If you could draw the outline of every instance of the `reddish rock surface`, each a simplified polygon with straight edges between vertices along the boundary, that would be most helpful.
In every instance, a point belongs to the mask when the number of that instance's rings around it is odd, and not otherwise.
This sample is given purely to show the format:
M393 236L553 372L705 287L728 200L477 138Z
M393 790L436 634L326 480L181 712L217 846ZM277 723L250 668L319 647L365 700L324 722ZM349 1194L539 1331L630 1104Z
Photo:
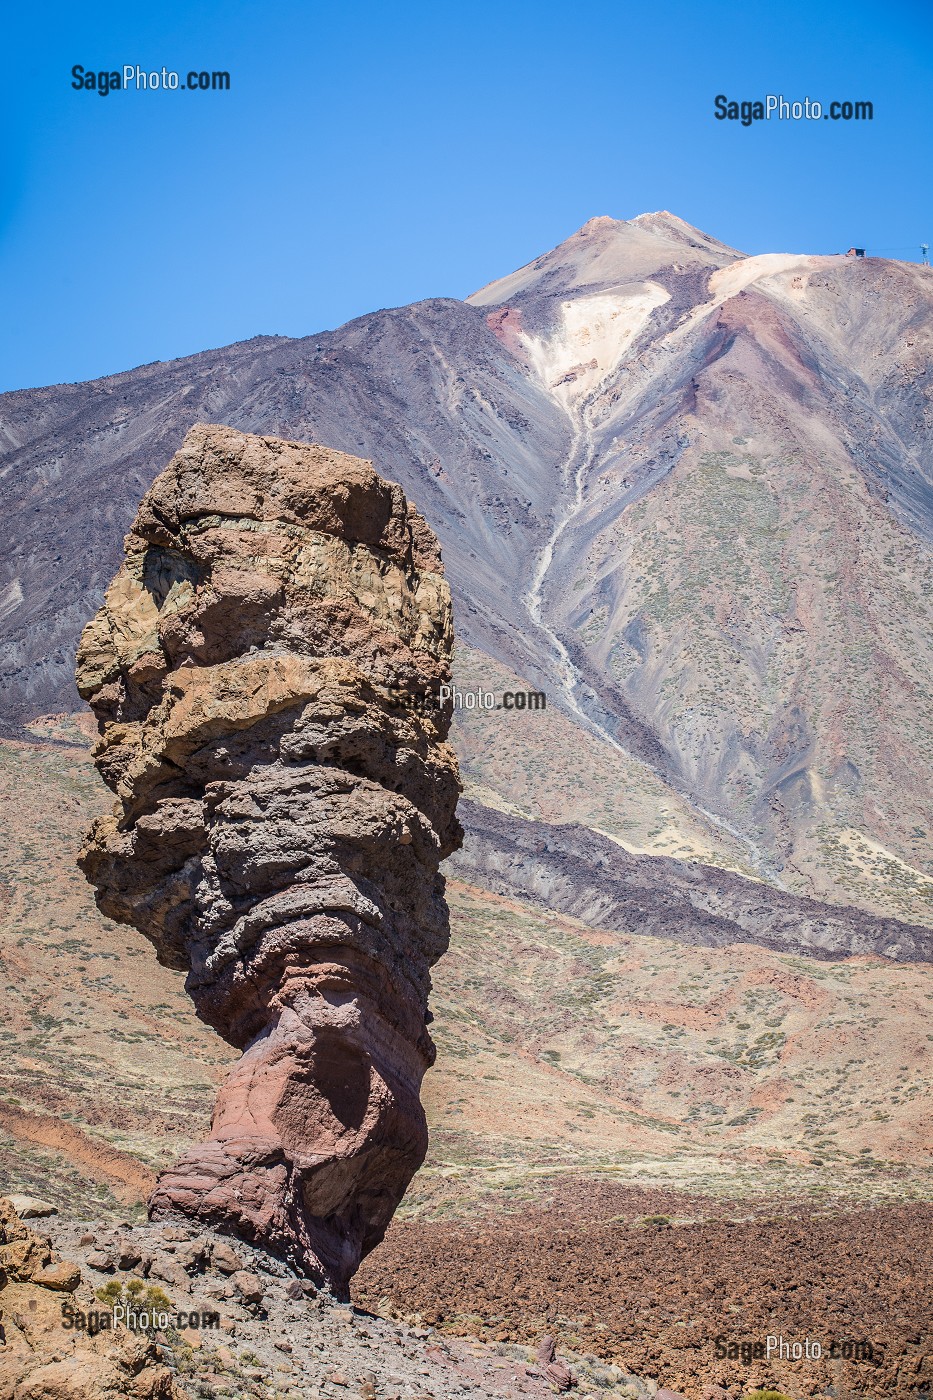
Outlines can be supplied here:
M928 1244L933 1223L933 1206L923 1201L863 1207L827 1199L816 1206L784 1197L729 1200L583 1180L556 1187L549 1205L466 1221L415 1219L395 1222L381 1250L366 1262L353 1286L358 1303L414 1316L445 1331L534 1345L546 1331L561 1352L590 1353L691 1400L737 1400L758 1387L771 1387L798 1400L835 1395L876 1400L925 1400L933 1388L933 1275ZM764 1343L771 1334L789 1342L819 1341L821 1359L741 1356L742 1344ZM855 1352L855 1344L868 1342L872 1354Z
M146 933L167 965L185 970L198 1014L244 1054L218 1094L210 1139L161 1176L149 1204L155 1217L179 1213L238 1231L343 1293L361 1258L378 1243L426 1149L427 1133L418 1090L435 1051L426 1027L430 968L448 945L448 917L439 862L459 845L457 764L446 738L450 714L433 702L449 673L452 636L450 598L435 538L398 487L382 480L369 463L328 450L200 424L146 494L126 543L126 559L78 648L78 686L98 718L97 766L120 800L113 814L96 822L80 858L103 912Z

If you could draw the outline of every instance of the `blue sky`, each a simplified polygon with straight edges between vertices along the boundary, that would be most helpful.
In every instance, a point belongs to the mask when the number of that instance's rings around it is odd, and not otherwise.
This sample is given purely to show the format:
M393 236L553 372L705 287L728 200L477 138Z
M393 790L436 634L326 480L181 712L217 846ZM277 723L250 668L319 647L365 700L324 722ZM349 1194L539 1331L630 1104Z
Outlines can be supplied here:
M559 242L595 213L624 218L663 207L746 251L841 251L853 243L908 258L933 234L930 169L933 6L914 0L861 3L659 3L633 8L622 3L400 3L137 3L45 4L7 9L2 88L4 145L0 175L0 285L4 305L0 389L83 379L265 333L307 335L371 310L436 295L462 296ZM732 123L715 121L712 101L719 92L739 100L782 94L790 100L871 99L876 116L869 122ZM120 69L125 62L153 69L230 71L230 92L98 93L72 90L71 68Z

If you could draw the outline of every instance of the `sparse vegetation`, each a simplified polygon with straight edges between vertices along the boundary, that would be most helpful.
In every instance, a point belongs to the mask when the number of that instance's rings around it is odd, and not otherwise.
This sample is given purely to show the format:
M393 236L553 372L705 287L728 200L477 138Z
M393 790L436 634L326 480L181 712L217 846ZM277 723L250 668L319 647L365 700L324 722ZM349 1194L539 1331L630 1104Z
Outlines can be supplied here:
M147 1326L141 1330L154 1330L149 1320L153 1313L172 1313L174 1306L171 1300L161 1287L136 1277L124 1281L112 1279L96 1290L96 1298L109 1307L122 1306L127 1308L127 1317L130 1328L136 1330L139 1326L139 1317L147 1317Z

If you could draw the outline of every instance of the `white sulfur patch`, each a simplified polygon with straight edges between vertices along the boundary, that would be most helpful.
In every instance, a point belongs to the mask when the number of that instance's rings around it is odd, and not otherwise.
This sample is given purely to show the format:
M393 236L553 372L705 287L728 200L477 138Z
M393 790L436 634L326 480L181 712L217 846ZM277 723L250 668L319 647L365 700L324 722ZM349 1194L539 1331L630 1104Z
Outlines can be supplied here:
M709 279L708 289L714 303L718 304L741 292L753 283L768 277L795 269L802 269L808 272L815 266L826 262L839 260L811 255L773 253L748 257L714 272Z
M649 282L628 293L621 292L577 298L561 303L561 326L548 337L523 336L530 364L549 391L567 407L587 394L619 366L631 344L647 322L653 310L669 300L669 294L660 286Z

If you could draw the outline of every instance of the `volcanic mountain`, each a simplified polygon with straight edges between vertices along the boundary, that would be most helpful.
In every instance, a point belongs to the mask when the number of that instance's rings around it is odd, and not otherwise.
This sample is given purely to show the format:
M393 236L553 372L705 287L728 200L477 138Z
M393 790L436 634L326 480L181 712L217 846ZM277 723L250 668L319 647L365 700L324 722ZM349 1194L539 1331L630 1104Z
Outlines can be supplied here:
M439 298L362 317L337 330L295 340L270 336L82 384L24 390L0 398L7 542L0 585L3 714L10 733L38 714L74 709L73 654L80 628L99 606L139 499L196 420L316 443L373 460L414 500L440 539L456 608L458 685L545 691L546 712L461 711L454 731L472 797L519 819L584 825L631 850L727 867L784 889L916 923L930 922L933 881L924 870L932 824L929 541L933 522L933 276L927 268L883 259L783 254L747 257L664 212L624 221L593 218L563 244L463 301Z

